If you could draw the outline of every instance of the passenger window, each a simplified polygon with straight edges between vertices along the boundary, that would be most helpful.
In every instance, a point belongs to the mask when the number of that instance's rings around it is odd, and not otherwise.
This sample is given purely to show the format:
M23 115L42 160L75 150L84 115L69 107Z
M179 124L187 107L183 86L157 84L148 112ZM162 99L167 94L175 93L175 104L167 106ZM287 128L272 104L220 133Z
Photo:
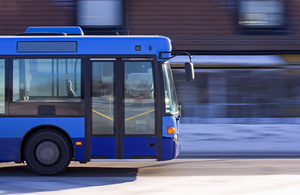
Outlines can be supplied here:
M81 59L13 59L13 102L23 101L38 102L81 102Z

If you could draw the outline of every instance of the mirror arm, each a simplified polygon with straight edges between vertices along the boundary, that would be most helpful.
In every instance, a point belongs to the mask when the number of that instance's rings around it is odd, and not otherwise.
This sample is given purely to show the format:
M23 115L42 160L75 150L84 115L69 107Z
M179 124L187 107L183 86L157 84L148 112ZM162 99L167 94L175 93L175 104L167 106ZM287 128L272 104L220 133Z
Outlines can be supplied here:
M174 51L172 52L159 52L159 59L161 59L168 60L173 58L179 55L181 55L185 54L189 56L190 62L191 64L192 62L192 55L186 51ZM163 54L169 54L172 56L165 58L167 57L163 57Z
M192 62L192 58L193 56L187 52L185 53L189 56L190 62L191 64Z
M159 58L161 59L168 60L174 58L176 56L184 54L189 56L189 58L190 62L186 62L185 65L186 79L189 83L189 81L193 81L195 78L194 71L194 67L192 61L192 55L186 51L177 51L175 52L159 52ZM167 58L163 57L163 54L171 54L171 56Z

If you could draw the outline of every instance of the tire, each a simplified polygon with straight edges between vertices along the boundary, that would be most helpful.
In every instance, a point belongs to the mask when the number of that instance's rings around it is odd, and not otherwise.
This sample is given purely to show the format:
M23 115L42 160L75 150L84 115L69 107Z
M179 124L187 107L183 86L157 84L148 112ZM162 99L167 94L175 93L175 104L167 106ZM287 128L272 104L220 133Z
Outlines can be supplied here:
M54 130L46 129L35 133L31 136L30 136L25 145L24 152L25 161L30 169L35 172L42 175L57 175L62 173L68 166L71 160L72 155L72 151L71 146L69 142L64 135Z

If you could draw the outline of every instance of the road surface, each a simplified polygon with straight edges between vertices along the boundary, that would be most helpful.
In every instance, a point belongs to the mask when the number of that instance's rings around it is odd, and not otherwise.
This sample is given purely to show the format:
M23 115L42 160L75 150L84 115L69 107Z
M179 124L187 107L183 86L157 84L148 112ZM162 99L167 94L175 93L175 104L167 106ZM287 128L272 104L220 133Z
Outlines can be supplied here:
M127 195L138 194L182 194L186 195L197 194L209 195L210 194L274 194L300 194L300 159L238 159L234 158L212 159L181 159L163 162L100 162L92 162L87 164L71 163L66 172L59 176L40 176L33 174L24 164L4 163L0 163L0 194L73 194L123 194Z

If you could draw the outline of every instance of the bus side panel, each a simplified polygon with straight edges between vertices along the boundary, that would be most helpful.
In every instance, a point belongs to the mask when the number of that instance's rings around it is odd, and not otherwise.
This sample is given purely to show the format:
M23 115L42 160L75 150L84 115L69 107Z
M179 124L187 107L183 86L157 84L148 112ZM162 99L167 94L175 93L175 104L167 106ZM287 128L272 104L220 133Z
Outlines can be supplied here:
M84 153L85 147L84 143L85 131L85 123L83 117L70 118L72 117L61 117L63 118L50 117L40 118L36 117L34 118L0 118L1 129L0 130L0 161L3 162L16 161L20 161L20 143L23 138L28 132L36 127L41 126L54 126L59 128L65 131L69 136L72 139L75 151L75 160L84 161ZM76 142L81 142L81 145L76 145Z
M170 160L173 159L177 157L179 153L180 147L179 143L178 143L171 138L162 138L162 161L166 160Z
M85 161L85 139L83 138L73 138L72 141L73 141L74 149L74 161Z
M68 133L71 138L84 138L85 136L85 126L84 118L82 117L59 117L61 118L55 117L50 117L40 118L36 117L34 118L0 118L1 129L0 130L0 138L22 138L27 132L35 127L46 125L50 125L58 127L62 129L66 132Z
M19 161L19 151L21 139L19 138L0 138L0 162L4 162Z
M116 137L91 137L91 158L101 158L116 159Z
M175 116L163 116L162 129L162 136L164 137L168 137L172 138L179 133L178 124L179 124L179 120L176 120ZM175 132L172 134L167 134L167 127L171 127L175 128Z
M139 158L157 158L157 138L155 137L123 137L123 157L124 159Z

